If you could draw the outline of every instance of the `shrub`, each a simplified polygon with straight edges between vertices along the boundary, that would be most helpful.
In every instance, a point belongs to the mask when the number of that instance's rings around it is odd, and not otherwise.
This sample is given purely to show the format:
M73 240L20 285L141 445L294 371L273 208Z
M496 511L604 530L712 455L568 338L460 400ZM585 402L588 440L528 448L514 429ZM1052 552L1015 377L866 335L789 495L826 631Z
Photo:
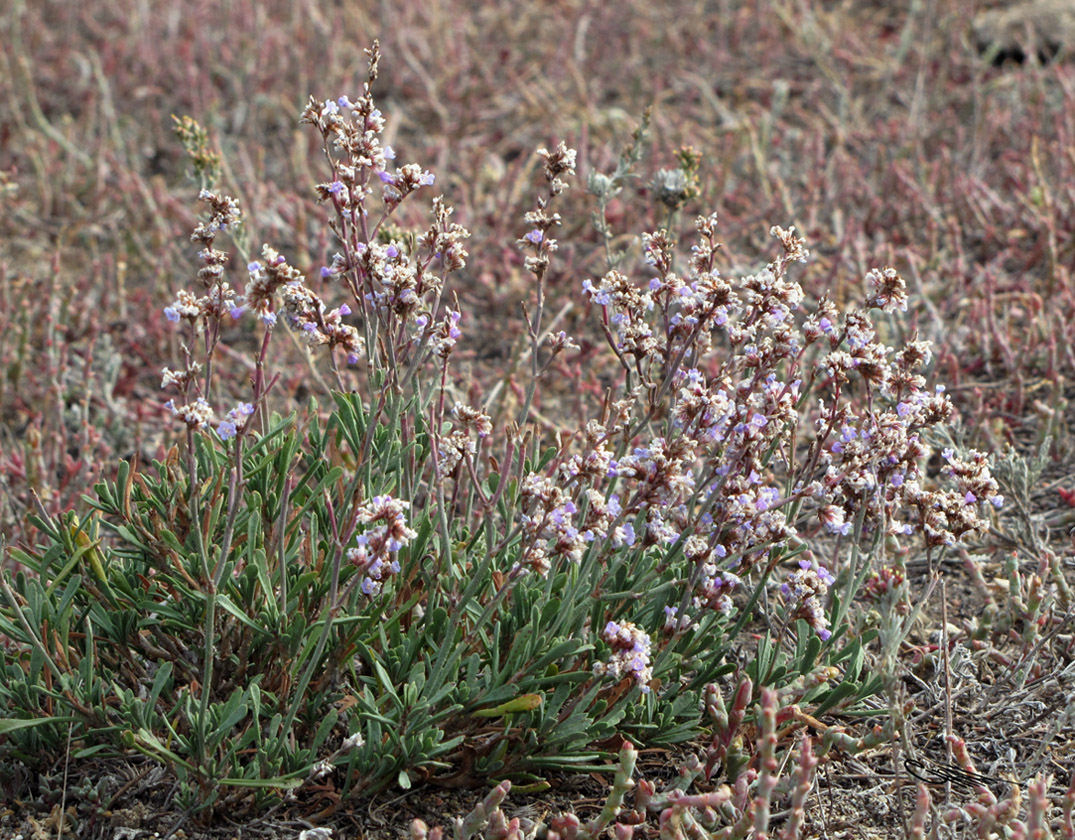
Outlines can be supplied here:
M181 120L179 130L195 161L208 211L192 238L200 246L199 293L181 290L164 314L183 333L183 364L163 372L170 414L184 434L165 459L146 468L126 462L87 499L94 515L38 513L39 544L10 550L22 570L3 577L0 755L38 769L71 745L76 759L138 751L166 765L178 778L180 804L203 811L260 809L282 794L332 776L336 804L395 785L505 778L540 785L550 769L605 768L625 735L649 747L709 736L706 773L732 775L729 749L753 689L785 711L798 702L819 710L850 706L885 687L884 674L862 674L863 646L874 636L852 613L857 593L875 571L898 588L904 556L915 546L931 559L984 525L983 510L1002 502L983 455L946 449L943 484L924 476L928 433L952 412L942 388L926 387L929 346L912 338L895 349L883 343L906 300L904 282L890 267L869 272L866 306L842 312L827 298L809 302L789 272L809 254L793 229L771 228L783 252L757 273L729 280L718 269L717 216L702 216L684 268L673 233L663 229L642 237L648 279L641 285L616 268L582 286L610 352L605 398L576 432L545 441L531 420L536 395L574 341L545 327L546 275L557 248L557 199L574 169L575 153L563 146L541 151L546 187L518 241L533 283L527 313L529 379L509 424L494 429L486 397L469 406L451 361L466 321L447 284L467 263L466 232L440 197L421 228L397 226L397 210L435 182L418 164L395 165L371 91L380 56L375 45L361 96L309 103L302 116L323 138L328 177L316 187L341 251L311 279L268 244L252 256L238 204L215 186L216 165L196 124ZM284 330L327 363L331 407L273 413L274 349ZM256 336L248 393L228 404L221 385L222 341L237 330ZM247 271L242 293L227 280L232 255L217 246L225 233ZM602 208L626 173L590 181ZM664 177L665 191L689 188L694 157L683 154L683 178ZM736 671L732 711L725 711L721 678Z

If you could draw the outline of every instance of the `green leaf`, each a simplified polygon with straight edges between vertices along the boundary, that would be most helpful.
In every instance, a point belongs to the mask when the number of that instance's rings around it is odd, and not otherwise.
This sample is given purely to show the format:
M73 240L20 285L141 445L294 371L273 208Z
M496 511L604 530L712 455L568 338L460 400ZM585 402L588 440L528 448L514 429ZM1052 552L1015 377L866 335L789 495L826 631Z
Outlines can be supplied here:
M483 709L473 712L474 717L485 718L496 718L507 714L530 711L539 707L543 701L543 696L535 693L522 695L490 709Z
M53 716L51 717L28 719L0 719L0 735L6 734L16 731L53 723L64 723L76 721L76 717Z
M805 675L813 668L823 643L816 633L811 632L805 621L800 619L797 623L798 643L796 657L799 674Z
M856 695L859 690L859 686L855 683L845 681L831 691L822 701L815 710L813 714L817 716L834 707L846 699Z
M288 776L260 779L229 778L219 779L218 785L229 786L260 789L279 789L292 790L302 786L307 770L302 770Z
M246 626L260 634L266 633L266 630L255 622L234 604L228 596L223 593L217 593L216 598L217 603Z

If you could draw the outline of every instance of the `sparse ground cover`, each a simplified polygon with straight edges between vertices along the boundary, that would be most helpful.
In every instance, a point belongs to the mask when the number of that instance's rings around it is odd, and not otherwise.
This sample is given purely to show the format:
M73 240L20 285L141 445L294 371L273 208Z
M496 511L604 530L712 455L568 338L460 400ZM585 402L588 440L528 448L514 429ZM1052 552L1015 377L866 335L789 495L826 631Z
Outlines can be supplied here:
M466 836L1003 837L1072 836L1072 439L1075 87L1061 13L1046 35L1012 25L1024 63L960 2L849 3L436 5L237 3L14 4L6 10L0 62L0 524L6 544L0 600L0 831L27 837L258 836L424 836L414 817ZM365 99L373 39L384 55Z

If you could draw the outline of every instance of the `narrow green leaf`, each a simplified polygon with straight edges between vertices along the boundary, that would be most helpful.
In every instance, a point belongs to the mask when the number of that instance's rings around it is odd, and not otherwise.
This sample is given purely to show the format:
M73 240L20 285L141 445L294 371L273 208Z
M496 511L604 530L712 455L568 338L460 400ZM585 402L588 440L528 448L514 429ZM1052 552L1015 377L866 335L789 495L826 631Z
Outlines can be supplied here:
M72 722L77 719L73 717L54 716L50 717L29 719L0 719L0 735L20 730L39 726L52 723L63 723Z
M492 718L501 717L507 714L530 711L539 707L543 701L543 695L532 693L522 695L490 709L483 709L473 712L474 717L485 718Z

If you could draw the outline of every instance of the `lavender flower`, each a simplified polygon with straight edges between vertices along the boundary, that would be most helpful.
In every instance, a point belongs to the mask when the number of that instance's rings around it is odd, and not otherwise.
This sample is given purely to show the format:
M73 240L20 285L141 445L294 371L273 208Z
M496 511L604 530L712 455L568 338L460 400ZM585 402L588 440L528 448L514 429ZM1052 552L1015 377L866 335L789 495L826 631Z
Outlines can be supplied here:
M617 623L609 620L600 636L610 645L611 655L608 662L598 662L594 664L594 673L599 676L608 676L616 680L626 676L631 677L645 694L650 691L649 683L652 678L650 663L651 641L649 635L631 622Z

